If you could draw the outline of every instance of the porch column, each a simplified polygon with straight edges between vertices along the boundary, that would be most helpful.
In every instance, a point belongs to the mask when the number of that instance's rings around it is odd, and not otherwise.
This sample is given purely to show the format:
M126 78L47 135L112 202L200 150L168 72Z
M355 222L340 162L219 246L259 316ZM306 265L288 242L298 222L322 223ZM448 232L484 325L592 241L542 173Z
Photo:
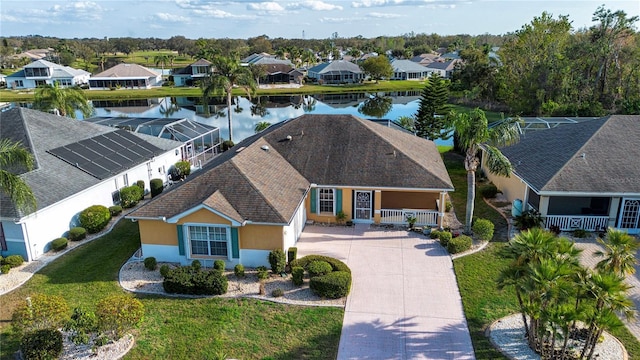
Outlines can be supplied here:
M440 192L439 205L439 207L438 212L439 210L438 219L438 228L442 229L443 227L444 229L444 219L446 207L446 196L447 192L442 191L444 192Z
M547 196L541 196L540 199L539 207L539 211L542 217L546 217L548 212L549 201L549 197Z
M374 193L374 200L373 198L374 210L373 219L375 223L379 224L381 221L381 190L375 190Z
M619 197L612 197L611 199L609 212L608 227L613 227L615 228L618 216L618 212L617 212L620 205L621 198Z

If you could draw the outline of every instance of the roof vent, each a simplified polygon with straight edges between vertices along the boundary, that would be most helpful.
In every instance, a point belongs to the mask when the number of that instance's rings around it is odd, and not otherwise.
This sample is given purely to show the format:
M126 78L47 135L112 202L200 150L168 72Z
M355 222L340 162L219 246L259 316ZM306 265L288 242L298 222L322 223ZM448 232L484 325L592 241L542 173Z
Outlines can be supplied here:
M263 145L262 144L261 149L265 151L269 151L269 149L270 149L268 145Z
M245 149L245 147L243 146L239 148L234 152L238 153Z
M292 141L292 136L291 135L287 135L286 139L289 141Z

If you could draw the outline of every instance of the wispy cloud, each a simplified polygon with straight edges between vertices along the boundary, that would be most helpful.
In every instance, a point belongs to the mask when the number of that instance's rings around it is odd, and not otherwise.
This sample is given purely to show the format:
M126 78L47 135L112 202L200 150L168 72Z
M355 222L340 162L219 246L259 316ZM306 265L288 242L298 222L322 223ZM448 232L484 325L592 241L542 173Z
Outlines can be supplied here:
M339 10L343 10L343 6L328 3L323 1L315 0L308 0L301 2L294 2L286 5L288 9L306 9L314 11L324 11Z
M275 12L281 12L285 11L285 8L278 3L276 2L262 2L258 3L251 3L247 5L247 9L250 10L258 11Z
M398 6L416 6L432 8L454 8L456 5L456 3L461 3L461 0L359 0L351 2L351 6L355 8L385 7Z
M157 13L155 14L154 15L154 19L159 21L171 23L187 23L191 20L188 17L176 15L177 14L165 13Z
M374 12L370 12L372 13L368 13L367 16L373 18L387 18L385 19L399 18L403 16L399 14L386 13Z

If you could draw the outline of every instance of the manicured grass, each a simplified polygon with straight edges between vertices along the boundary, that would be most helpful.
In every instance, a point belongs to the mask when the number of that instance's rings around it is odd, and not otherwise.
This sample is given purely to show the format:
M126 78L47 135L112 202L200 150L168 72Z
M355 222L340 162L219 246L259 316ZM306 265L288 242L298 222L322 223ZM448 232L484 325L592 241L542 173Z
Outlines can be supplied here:
M146 309L142 325L136 331L136 347L127 355L127 359L165 358L170 359L208 359L219 353L231 358L248 359L331 359L336 358L343 315L343 309L290 306L245 299L186 299L155 296L139 296ZM18 340L11 331L10 322L13 309L28 296L35 293L55 294L63 296L71 307L81 306L91 309L99 299L111 294L124 293L117 282L119 268L140 245L137 224L127 221L121 221L110 234L74 250L51 263L20 288L0 298L0 356L7 360L18 347Z

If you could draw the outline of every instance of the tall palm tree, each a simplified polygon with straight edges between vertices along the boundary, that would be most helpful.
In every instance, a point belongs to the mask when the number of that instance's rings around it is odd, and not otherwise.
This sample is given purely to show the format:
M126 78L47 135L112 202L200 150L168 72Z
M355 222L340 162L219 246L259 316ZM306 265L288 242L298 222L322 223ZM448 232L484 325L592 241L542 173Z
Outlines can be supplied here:
M227 101L227 109L229 132L229 141L233 141L232 136L232 92L234 87L239 87L243 89L249 97L255 92L257 85L248 68L241 65L239 59L235 58L221 56L217 56L212 59L212 66L214 70L208 78L202 82L203 97L207 100L210 94L225 96Z
M169 58L167 54L159 54L154 56L154 62L156 66L160 65L162 70L162 74L164 77L164 68L169 62Z
M8 196L18 209L24 213L29 213L36 209L36 200L32 191L23 179L13 173L13 170L20 169L33 170L34 159L32 154L18 142L14 142L8 139L2 139L0 142L0 191Z
M609 228L604 239L598 238L597 241L604 246L605 250L595 252L593 256L604 257L596 266L597 269L603 271L609 271L621 276L635 273L635 266L637 262L635 255L640 245L637 240L623 231Z
M516 120L505 120L497 126L489 129L487 119L484 112L477 108L468 113L458 114L453 121L453 127L459 142L460 147L465 151L464 165L467 172L467 202L465 224L465 231L469 233L471 229L471 222L473 217L475 196L475 172L480 164L479 151L483 148L485 152L487 170L494 174L509 177L512 170L511 162L499 151L498 147L510 145L519 141L519 133L515 125Z
M53 85L46 85L36 88L34 105L36 109L43 111L55 111L61 116L67 116L72 118L76 118L75 110L79 110L85 118L92 114L93 109L86 98L82 89L76 86L63 88L56 83Z

